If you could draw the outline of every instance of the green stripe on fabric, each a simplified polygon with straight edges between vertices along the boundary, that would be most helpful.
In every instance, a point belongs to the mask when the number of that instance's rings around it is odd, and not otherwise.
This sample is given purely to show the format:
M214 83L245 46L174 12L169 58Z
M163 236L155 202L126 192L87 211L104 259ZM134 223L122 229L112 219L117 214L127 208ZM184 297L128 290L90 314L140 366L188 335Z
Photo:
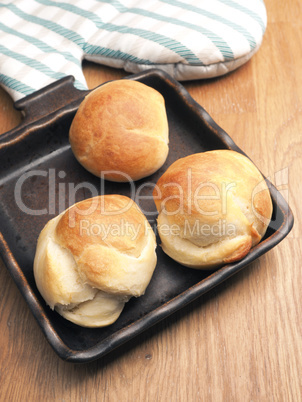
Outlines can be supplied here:
M179 42L171 38L152 32L142 29L134 28L126 26L121 26L109 23L105 23L95 14L91 12L70 4L56 1L44 0L34 0L37 2L49 6L53 6L64 9L68 11L86 18L93 22L99 28L111 32L116 32L126 34L132 34L140 37L154 42L171 50L179 55L184 59L190 64L195 65L202 65L201 60L189 49L185 46Z
M182 21L176 18L168 17L144 9L138 8L126 7L117 0L97 0L97 1L110 4L118 10L119 12L124 13L129 12L135 14L141 15L145 17L151 18L158 21L163 21L175 25L182 26L189 29L200 33L207 37L221 52L225 60L230 60L234 58L233 52L230 46L219 36L213 32L195 24L192 24L185 21ZM202 11L202 10L188 4L172 0L173 1L164 1L165 3L185 9L193 11ZM203 14L211 18L215 18L217 15L208 13L208 15ZM229 22L229 21L223 23Z
M50 46L44 42L32 36L27 35L9 27L5 25L0 22L0 30L14 36L16 36L35 46L41 50L45 53L58 53L62 55L65 59L77 65L77 66L81 66L81 62L75 57L71 54L67 52L58 52L58 50Z
M100 54L105 55L110 52L111 53L110 57L117 59L122 57L124 61L125 60L130 60L138 64L154 65L154 63L147 59L141 59L129 54L120 51L116 51L112 49L99 46L89 45L91 44L87 43L83 37L76 33L55 23L49 21L26 13L21 10L14 5L10 3L7 8L16 15L25 20L29 22L43 27L69 40L74 43L82 49L85 53L93 55L94 54ZM0 3L0 8L5 6Z
M41 18L35 16L24 12L15 5L10 3L5 5L0 3L0 8L3 7L7 8L11 11L16 15L25 20L32 23L36 24L56 33L71 41L77 45L82 49L83 45L85 41L82 37L75 32L71 30L65 28L58 24L48 20Z
M219 15L190 4L175 0L161 0L161 2L166 3L170 5L179 7L196 13L219 22L235 30L245 37L249 44L252 51L256 47L257 43L255 39L244 27L225 18ZM221 47L211 38L213 42L219 48Z
M28 95L35 91L35 89L13 78L7 76L7 75L0 73L0 83L6 87L11 89L22 94L23 95Z
M230 0L217 0L220 2L224 4L232 7L248 15L254 19L260 26L262 30L263 35L264 34L266 27L264 22L258 14L246 7L241 5L234 1Z
M85 44L84 50L86 54L93 55L99 55L110 58L133 62L134 63L139 64L150 65L154 65L156 64L147 59L144 59L138 58L130 54L120 51L116 51L112 49L98 46L97 45L93 45L87 44L87 47Z
M13 51L9 49L2 45L0 45L0 53L1 53L13 59L18 61L23 64L32 68L44 74L45 75L55 79L60 79L66 76L66 74L54 71L48 66L37 60L31 58L19 53ZM75 81L75 86L79 89L87 89L82 83L76 80Z

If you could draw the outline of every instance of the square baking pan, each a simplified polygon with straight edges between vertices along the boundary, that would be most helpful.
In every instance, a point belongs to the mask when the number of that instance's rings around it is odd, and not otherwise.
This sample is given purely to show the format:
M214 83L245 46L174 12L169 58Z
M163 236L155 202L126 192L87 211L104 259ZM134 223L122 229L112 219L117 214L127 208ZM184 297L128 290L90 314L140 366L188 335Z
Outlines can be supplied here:
M101 357L184 306L219 284L277 245L292 230L293 216L287 203L274 186L267 180L273 202L273 215L266 234L260 243L242 260L213 271L201 271L183 267L164 254L159 245L157 249L158 262L154 274L145 294L139 298L132 298L126 305L118 320L106 328L83 328L64 319L45 304L36 287L33 274L33 262L38 235L48 220L52 218L74 203L97 194L124 194L136 200L152 226L156 229L156 209L151 196L152 188L169 165L179 158L194 153L217 149L230 149L243 153L228 135L219 127L202 107L196 103L182 85L160 70L153 69L124 79L137 80L158 90L165 98L169 125L170 147L168 159L162 168L153 175L134 184L105 182L86 171L74 158L68 140L69 128L78 106L89 91L79 91L73 86L74 77L67 77L19 101L15 105L25 116L20 126L0 136L0 158L1 162L0 183L0 252L7 268L52 347L63 360L74 362L88 362Z

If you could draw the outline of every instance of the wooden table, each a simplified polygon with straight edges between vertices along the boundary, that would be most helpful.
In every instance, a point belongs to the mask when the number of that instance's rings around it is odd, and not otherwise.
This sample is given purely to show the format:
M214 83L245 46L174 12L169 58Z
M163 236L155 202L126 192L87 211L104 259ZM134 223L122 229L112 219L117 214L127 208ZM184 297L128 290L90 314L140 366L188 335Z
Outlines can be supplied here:
M196 100L207 110L214 119L252 159L265 175L271 180L287 199L296 218L294 229L279 245L235 276L185 308L157 325L127 345L92 363L79 365L62 362L50 347L5 267L0 261L0 401L224 401L302 401L302 338L301 300L302 296L301 251L302 143L302 8L300 0L290 0L284 5L273 0L267 0L268 25L262 46L257 54L246 65L224 77L205 81L185 82L185 86ZM107 80L126 76L125 72L85 62L84 71L90 89ZM0 90L0 133L4 132L16 126L21 120L20 114L13 109L13 103L7 94Z

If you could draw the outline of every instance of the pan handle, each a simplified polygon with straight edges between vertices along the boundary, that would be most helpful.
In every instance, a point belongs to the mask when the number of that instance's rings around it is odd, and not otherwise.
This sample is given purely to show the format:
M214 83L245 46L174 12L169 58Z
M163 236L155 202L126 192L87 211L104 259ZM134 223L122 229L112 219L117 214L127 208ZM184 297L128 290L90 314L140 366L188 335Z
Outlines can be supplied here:
M48 116L69 104L72 104L80 100L80 102L89 91L85 91L79 90L74 87L74 76L67 76L34 93L19 100L15 104L15 108L21 111L24 117L23 122L27 125Z
M74 76L67 76L41 89L17 101L14 105L17 110L21 111L23 118L21 124L11 131L15 132L18 131L25 126L28 126L39 121L42 125L45 118L49 119L51 115L57 115L63 107L65 112L77 108L83 99L90 91L77 90L74 85ZM4 136L8 135L12 132L8 132L4 134Z

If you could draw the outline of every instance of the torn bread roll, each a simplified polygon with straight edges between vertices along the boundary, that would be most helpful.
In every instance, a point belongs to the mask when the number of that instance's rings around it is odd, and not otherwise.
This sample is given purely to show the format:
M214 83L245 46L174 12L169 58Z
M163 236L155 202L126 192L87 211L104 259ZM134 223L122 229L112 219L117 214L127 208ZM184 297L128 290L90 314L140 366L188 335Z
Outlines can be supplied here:
M34 262L34 275L37 287L47 304L68 320L76 324L87 327L100 327L112 324L119 316L123 309L126 302L133 296L138 297L144 294L153 274L157 260L155 251L156 247L155 235L147 220L134 201L127 197L119 195L104 195L85 200L75 204L60 215L49 221L41 232L38 240Z
M168 153L168 124L164 98L160 93L151 87L137 81L125 80L116 80L102 85L88 94L80 105L70 127L69 138L72 150L77 160L82 166L95 175L112 181L123 182L140 179L152 174L160 168L166 160Z
M246 157L239 153L229 150L216 150L191 155L178 160L171 165L158 181L154 189L153 196L158 212L158 231L161 239L163 251L182 265L199 269L210 269L242 259L261 239L264 235L272 215L272 202L265 180L253 163Z

